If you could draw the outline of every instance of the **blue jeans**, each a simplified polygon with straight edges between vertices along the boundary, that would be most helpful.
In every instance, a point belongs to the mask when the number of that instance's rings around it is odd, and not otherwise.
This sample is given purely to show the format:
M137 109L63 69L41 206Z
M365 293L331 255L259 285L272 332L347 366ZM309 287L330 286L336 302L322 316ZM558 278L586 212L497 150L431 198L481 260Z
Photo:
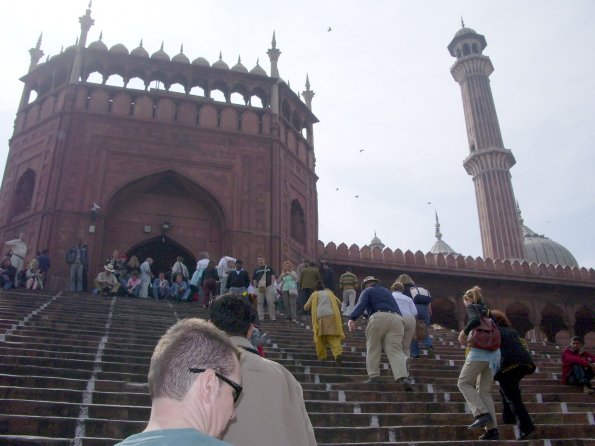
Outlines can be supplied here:
M432 347L432 342L428 332L427 338L423 340L416 340L414 339L411 343L411 356L415 357L419 356L420 352L419 347L419 342L423 342L424 347L427 348ZM423 320L427 328L430 326L430 321L429 306L427 305L416 304L416 308L418 312L417 319Z

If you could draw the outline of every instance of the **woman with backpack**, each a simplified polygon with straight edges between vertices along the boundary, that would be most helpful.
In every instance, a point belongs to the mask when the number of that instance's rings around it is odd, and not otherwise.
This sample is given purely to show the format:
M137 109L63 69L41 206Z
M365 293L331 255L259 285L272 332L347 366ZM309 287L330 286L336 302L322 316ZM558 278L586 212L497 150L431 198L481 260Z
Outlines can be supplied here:
M485 428L485 433L478 438L482 440L499 440L499 435L494 404L491 394L491 388L494 381L494 375L500 366L499 333L497 328L489 317L489 310L482 300L482 293L480 287L476 286L464 292L463 301L467 311L468 323L460 333L458 339L461 345L467 345L465 361L460 373L457 385L476 419L467 429L474 429ZM489 334L498 340L490 345L481 344L476 336L481 335L484 324L489 325L490 330Z
M534 372L536 368L529 350L524 340L520 338L518 333L512 326L509 319L504 313L494 309L490 314L498 327L501 338L501 344L500 348L501 354L500 368L494 378L500 383L499 390L501 395L503 407L502 413L504 424L517 424L519 431L519 440L525 440L536 431L531 418L522 400L521 390L519 384L522 378Z

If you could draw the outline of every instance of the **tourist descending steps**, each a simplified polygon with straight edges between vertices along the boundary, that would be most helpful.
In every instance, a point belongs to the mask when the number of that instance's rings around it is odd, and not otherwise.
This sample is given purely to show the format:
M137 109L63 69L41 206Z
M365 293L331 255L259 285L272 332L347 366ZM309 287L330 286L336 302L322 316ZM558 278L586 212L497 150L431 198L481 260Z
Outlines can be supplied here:
M408 376L405 356L402 349L402 340L404 332L404 324L400 310L391 293L388 289L380 285L379 280L370 275L362 281L362 292L358 303L348 321L349 332L355 331L355 322L366 310L369 316L366 332L366 346L367 350L366 361L366 367L369 378L365 383L380 383L380 371L379 367L382 349L384 349L389 361L395 381L403 386L404 390L409 391L413 390Z
M133 435L122 441L116 446L161 446L166 444L180 446L202 445L207 446L230 446L230 444L218 439L227 425L235 416L234 406L242 392L239 352L225 333L206 321L196 318L189 318L181 321L169 328L165 335L161 337L152 355L148 377L149 390L152 402L151 413L148 425L142 433Z
M469 406L476 420L467 429L477 429L485 427L485 433L478 438L482 440L499 440L499 435L494 404L491 394L491 389L494 379L494 375L500 366L500 338L498 330L489 317L489 310L483 302L481 289L476 286L464 292L463 301L467 311L468 323L460 333L458 339L461 345L467 345L465 361L458 379L458 387ZM493 342L486 344L480 343L476 337L483 333L483 331L475 330L484 324L491 324L497 335L493 337Z
M341 302L330 289L326 288L322 281L318 281L316 285L316 291L312 293L310 297L304 306L304 310L308 311L311 310L312 326L317 356L319 360L326 360L327 356L327 347L329 347L337 364L341 364L342 358L342 342L345 338L342 326L342 321L340 308Z
M501 338L501 356L500 367L494 378L500 383L499 390L501 395L503 408L503 424L517 424L519 429L519 440L525 440L535 432L534 424L522 400L521 390L519 384L522 378L533 373L536 368L529 350L524 340L520 339L518 332L512 326L509 319L503 312L496 310L491 310L490 315L498 327Z
M258 266L254 271L252 278L253 285L257 292L257 309L260 322L264 322L264 301L266 299L270 320L276 320L275 297L275 291L274 286L276 273L272 268L265 263L264 257L260 256L257 259Z
M250 342L253 326L252 322L255 310L246 298L228 295L218 298L210 307L210 321L229 335L231 340L241 351L240 362L244 392L236 407L236 418L224 433L222 438L235 445L248 446L280 445L287 446L313 446L317 444L309 417L305 407L301 385L286 368L279 364L261 357Z
M283 263L282 272L278 279L279 285L280 283L285 315L286 320L294 322L297 322L297 309L296 304L298 293L297 273L293 270L293 266L290 261L286 261Z

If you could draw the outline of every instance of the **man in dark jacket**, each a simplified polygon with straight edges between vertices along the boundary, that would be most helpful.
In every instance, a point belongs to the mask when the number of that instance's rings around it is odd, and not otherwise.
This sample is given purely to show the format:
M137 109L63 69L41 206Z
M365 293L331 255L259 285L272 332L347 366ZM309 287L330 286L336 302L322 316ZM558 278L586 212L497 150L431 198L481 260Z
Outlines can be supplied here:
M404 332L404 322L399 307L390 291L379 284L379 280L370 275L362 281L362 291L359 302L353 311L348 322L349 332L355 331L355 321L366 311L370 315L365 334L367 351L366 360L366 366L369 379L364 383L380 383L380 371L379 366L382 349L385 351L392 370L395 382L402 384L404 390L412 391L406 365L406 358L402 350L402 340Z
M590 380L594 377L595 361L595 356L584 350L581 351L582 343L580 337L574 336L571 340L570 346L565 349L562 354L562 381L564 384L578 386L582 387L584 392L588 394L594 393Z
M235 261L235 265L236 269L230 272L229 272L225 286L225 291L230 293L234 295L240 295L247 290L250 284L250 278L247 272L243 268L243 261L239 259Z

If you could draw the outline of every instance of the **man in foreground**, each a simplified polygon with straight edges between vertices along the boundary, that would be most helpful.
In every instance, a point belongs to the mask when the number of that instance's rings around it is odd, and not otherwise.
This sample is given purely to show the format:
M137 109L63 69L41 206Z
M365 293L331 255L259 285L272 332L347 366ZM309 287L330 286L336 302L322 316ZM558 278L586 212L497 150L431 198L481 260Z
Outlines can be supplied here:
M316 445L316 441L311 423L306 410L301 386L289 371L279 364L261 357L249 340L254 328L252 324L254 310L247 299L235 296L225 296L216 300L212 305L210 311L210 322L228 334L231 340L241 351L240 364L245 391L238 403L236 420L229 425L222 438L235 445L248 446L278 445L291 446L309 446Z
M118 446L161 446L166 444L180 446L231 446L226 442L218 440L229 421L235 417L234 405L241 393L238 351L223 332L202 319L192 318L182 320L171 327L159 341L152 356L148 378L149 387L152 403L150 419L146 428L142 433L133 435L118 444Z

